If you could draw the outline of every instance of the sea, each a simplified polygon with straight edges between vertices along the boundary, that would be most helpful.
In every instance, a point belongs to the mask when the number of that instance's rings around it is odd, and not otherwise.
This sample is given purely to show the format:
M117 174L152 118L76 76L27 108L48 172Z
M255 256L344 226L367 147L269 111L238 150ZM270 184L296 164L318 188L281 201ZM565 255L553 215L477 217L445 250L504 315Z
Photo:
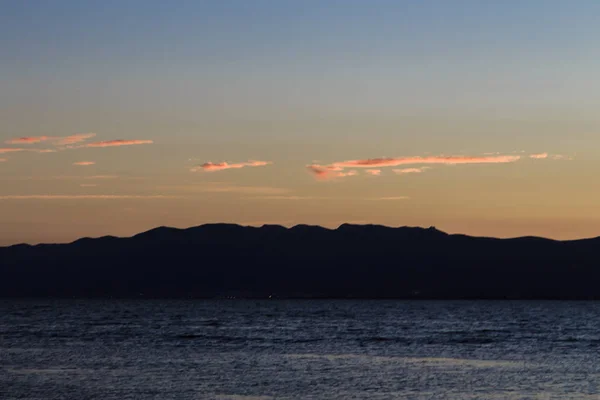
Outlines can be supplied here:
M228 399L233 400L312 399L600 399L600 302L502 301L285 300L0 300L0 400L94 399L105 400L149 399Z

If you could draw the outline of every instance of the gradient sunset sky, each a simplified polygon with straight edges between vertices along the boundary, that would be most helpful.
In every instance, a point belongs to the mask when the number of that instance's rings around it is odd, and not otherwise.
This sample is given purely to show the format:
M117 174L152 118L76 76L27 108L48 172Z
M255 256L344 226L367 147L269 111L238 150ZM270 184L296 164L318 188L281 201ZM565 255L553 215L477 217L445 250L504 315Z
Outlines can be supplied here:
M276 224L316 224L333 227L345 222L436 227L447 232L504 237L536 235L561 239L600 236L600 1L513 0L397 1L366 0L310 1L217 0L211 1L55 1L4 1L0 19L0 244L70 241L82 236L129 235L161 225L185 227L212 222L231 222L249 225Z

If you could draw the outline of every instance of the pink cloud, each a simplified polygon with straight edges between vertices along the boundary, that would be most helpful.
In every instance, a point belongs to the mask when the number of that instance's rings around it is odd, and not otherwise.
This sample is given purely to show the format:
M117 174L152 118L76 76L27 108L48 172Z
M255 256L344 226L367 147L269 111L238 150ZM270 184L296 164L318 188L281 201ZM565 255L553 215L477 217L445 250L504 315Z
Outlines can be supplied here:
M544 159L548 158L548 153L540 153L538 154L531 154L529 157L533 159Z
M404 174L421 173L426 170L431 168L429 167L422 167L418 168L413 168L397 169L393 169L393 172L397 174Z
M365 171L367 173L374 176L380 176L381 174L381 170L379 169L369 169Z
M120 146L140 145L145 144L151 144L154 142L151 140L127 140L119 139L117 140L111 140L107 141L95 142L79 146L77 147L92 148L117 147Z
M230 169L238 169L246 167L255 167L264 166L272 164L272 162L266 161L260 161L250 160L252 161L237 163L230 163L232 164L226 162L218 163L207 162L198 166L194 167L189 171L194 172L200 171L211 172L220 171Z
M347 168L369 168L366 172L372 175L378 175L381 171L375 168L399 166L404 165L427 164L442 164L447 165L470 164L484 164L511 163L520 160L521 156L509 155L500 155L496 156L428 156L424 157L418 156L412 157L382 158L355 160L350 160L337 162L327 165L312 164L307 166L308 170L312 172L317 179L326 179L344 176L348 176L348 174L341 171ZM396 170L393 171L400 174L405 173L419 173L429 167L422 167L420 168L411 168ZM356 176L356 171L352 174Z
M333 163L331 166L343 168L355 167L359 168L390 167L403 165L426 164L443 164L447 165L468 164L512 163L517 161L522 157L509 155L501 155L499 156L432 156L422 157L418 156L414 157L382 158L355 160L351 160Z
M80 166L89 166L97 164L93 161L79 161L81 162L77 162L73 163L73 165Z
M6 162L7 160L8 159L2 158L0 158L0 162Z

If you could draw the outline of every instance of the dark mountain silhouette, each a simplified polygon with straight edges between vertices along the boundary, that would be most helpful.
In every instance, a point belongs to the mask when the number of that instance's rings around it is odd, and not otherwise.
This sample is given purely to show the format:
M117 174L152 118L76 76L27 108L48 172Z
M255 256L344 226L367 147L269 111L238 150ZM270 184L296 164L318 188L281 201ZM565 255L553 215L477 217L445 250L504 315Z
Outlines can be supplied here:
M225 224L210 224L186 229L160 227L128 238L104 237L95 239L83 238L69 244L18 245L0 248L0 297L37 297L258 297L423 298L517 298L580 299L600 299L600 238L570 241L557 241L534 237L499 239L447 234L436 229L345 224L333 230L315 226L300 225L290 228L268 225L259 228Z

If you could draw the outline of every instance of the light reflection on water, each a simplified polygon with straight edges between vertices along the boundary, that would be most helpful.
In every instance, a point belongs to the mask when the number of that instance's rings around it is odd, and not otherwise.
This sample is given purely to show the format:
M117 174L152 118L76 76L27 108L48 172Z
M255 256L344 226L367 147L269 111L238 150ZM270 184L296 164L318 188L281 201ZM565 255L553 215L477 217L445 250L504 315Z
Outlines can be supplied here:
M0 399L244 399L598 399L600 334L600 302L468 302L349 301L31 301L0 300Z

